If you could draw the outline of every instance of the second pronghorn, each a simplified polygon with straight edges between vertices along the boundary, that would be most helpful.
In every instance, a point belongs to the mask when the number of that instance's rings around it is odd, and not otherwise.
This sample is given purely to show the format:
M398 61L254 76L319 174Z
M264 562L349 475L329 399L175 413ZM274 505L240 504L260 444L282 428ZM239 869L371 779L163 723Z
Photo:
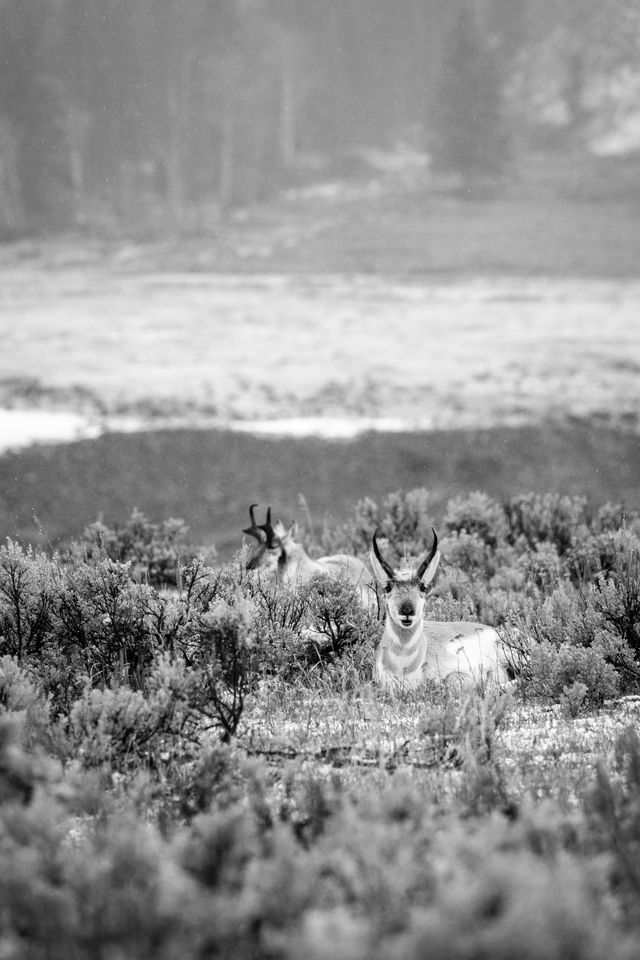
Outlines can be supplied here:
M297 529L295 524L287 530L280 520L273 526L271 522L271 507L267 509L266 522L260 525L256 523L254 511L257 504L252 504L250 510L251 526L242 531L257 540L257 546L250 549L245 565L248 570L261 569L273 575L279 583L291 586L306 580L318 573L346 579L356 588L359 600L365 608L376 608L377 602L374 582L371 572L363 562L357 558L346 554L328 555L315 560L309 557L302 544L296 541Z
M437 535L433 529L434 540L430 552L415 566L395 570L382 556L374 532L370 559L376 578L385 591L386 615L383 635L376 652L374 680L385 689L416 689L426 678L478 683L491 677L499 683L508 679L500 639L495 629L480 623L462 621L442 622L424 620L425 596L437 570L440 558Z

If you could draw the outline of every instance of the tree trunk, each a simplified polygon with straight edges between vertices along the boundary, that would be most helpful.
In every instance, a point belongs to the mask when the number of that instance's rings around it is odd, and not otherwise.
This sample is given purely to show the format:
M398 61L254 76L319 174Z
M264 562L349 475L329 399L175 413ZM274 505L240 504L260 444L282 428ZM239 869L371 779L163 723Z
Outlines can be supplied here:
M168 213L173 227L177 226L182 222L184 211L184 192L182 172L182 125L180 115L179 94L174 85L169 92L168 113L169 125L165 171L166 175L166 196Z
M72 185L73 201L73 210L76 223L84 225L87 220L87 205L85 159L86 147L90 124L90 116L87 112L70 106L67 112L67 125L69 152L69 167Z
M234 172L235 128L234 107L232 91L228 90L223 108L218 185L218 202L222 211L227 210L233 199L235 184Z
M0 119L0 232L6 235L19 233L24 229L26 222L22 198L21 184L18 172L18 149L17 140L10 122L4 119Z
M296 156L296 82L295 61L290 39L286 36L281 39L281 48L280 103L278 129L278 156L281 167L285 170L294 167Z

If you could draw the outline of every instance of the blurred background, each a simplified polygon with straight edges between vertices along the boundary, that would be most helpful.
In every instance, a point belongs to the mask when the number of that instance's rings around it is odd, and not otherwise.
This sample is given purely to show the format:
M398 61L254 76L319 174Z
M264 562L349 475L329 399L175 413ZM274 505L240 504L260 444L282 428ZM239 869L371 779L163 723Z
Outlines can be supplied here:
M0 216L5 236L38 224L50 229L81 225L89 229L207 228L225 208L264 200L279 189L328 177L369 173L391 148L397 148L396 168L429 165L455 187L483 189L485 178L517 174L520 156L543 147L574 148L576 156L621 156L640 144L638 60L640 21L636 0L536 0L454 0L445 4L430 0L325 0L143 0L2 0L0 111Z
M54 545L76 535L99 515L116 524L138 506L157 520L179 515L202 542L215 541L223 555L237 545L249 502L271 503L289 520L299 514L317 524L343 518L358 499L416 485L430 490L435 517L451 495L479 487L501 498L528 489L583 493L597 503L616 498L638 507L640 319L640 0L393 0L0 0L0 505L0 534Z

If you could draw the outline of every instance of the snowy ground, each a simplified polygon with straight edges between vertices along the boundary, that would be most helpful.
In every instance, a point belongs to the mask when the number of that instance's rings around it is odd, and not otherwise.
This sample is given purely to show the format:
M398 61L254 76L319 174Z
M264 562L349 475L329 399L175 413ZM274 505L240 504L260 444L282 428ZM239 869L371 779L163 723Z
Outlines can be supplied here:
M99 435L100 427L84 415L68 411L50 411L39 409L0 409L0 453L8 449L18 449L36 442L62 442Z
M468 279L450 283L383 279L370 276L318 276L128 273L97 264L45 270L13 264L2 267L0 279L0 406L17 408L0 418L0 447L15 446L37 436L51 439L90 435L107 426L135 426L152 416L159 422L231 423L268 432L349 436L359 429L444 428L523 422L560 414L595 416L636 425L640 416L640 282L627 280ZM28 380L38 384L26 401L21 391ZM36 402L43 408L35 419L24 410Z

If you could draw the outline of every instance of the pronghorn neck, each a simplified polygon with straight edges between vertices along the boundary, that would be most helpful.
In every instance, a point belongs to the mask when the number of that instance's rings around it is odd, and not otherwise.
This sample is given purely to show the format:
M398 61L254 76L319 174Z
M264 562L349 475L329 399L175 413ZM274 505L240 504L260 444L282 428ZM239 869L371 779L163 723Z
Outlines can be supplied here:
M412 686L421 680L423 667L426 658L427 646L421 617L411 627L405 627L393 620L387 611L384 632L376 655L376 677L383 685L398 682Z
M386 641L387 648L401 656L407 656L419 646L420 640L424 638L423 622L421 618L417 619L413 625L406 627L396 620L395 620L387 613L383 638L383 642Z
M278 563L278 579L284 583L293 583L307 578L313 574L317 568L317 564L307 555L302 545L290 539L283 547L282 553Z

